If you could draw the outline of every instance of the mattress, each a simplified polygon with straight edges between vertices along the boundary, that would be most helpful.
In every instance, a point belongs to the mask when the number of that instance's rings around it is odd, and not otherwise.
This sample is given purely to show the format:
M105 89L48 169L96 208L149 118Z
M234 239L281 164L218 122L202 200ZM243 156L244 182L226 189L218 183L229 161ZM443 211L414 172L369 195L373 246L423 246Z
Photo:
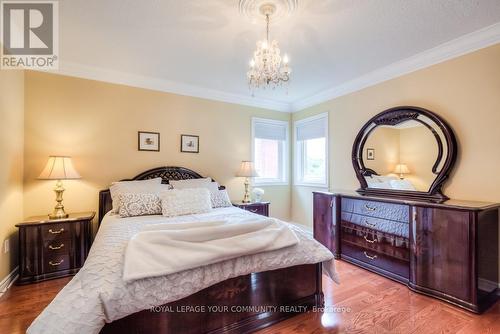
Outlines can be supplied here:
M184 298L205 288L227 279L252 273L278 269L297 265L318 263L331 260L333 256L329 250L313 239L310 233L296 225L288 224L300 240L297 245L273 251L244 256L164 276L142 279L126 283L122 279L125 248L129 240L146 225L170 222L185 222L219 220L243 217L254 214L235 207L215 209L208 213L167 218L160 216L149 216L124 218L108 213L103 220L84 266L35 320L26 333L97 334L105 324L142 310L172 302Z

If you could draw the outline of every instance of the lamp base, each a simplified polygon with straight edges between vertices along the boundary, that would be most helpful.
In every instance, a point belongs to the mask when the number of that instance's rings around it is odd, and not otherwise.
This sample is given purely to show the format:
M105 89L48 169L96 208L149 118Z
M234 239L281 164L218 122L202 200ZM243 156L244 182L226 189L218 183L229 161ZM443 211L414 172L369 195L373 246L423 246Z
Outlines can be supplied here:
M63 194L65 189L64 188L61 181L59 180L58 180L54 189L54 191L56 194L56 201L57 203L54 209L53 213L48 215L49 219L62 219L67 218L70 216L65 212L64 207L63 203L62 205L63 199Z
M53 213L48 215L49 219L53 220L60 219L64 219L69 217L69 213L68 215L63 209L61 210L54 210L54 212Z
M245 190L244 197L242 201L242 203L249 203L251 202L250 198L249 187L249 179L247 176L245 179L244 187L245 185Z

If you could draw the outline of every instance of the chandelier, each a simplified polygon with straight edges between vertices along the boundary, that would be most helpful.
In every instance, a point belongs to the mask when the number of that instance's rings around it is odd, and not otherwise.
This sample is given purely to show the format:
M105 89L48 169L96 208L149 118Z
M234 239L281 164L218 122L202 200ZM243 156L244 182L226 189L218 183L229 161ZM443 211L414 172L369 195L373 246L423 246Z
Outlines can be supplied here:
M270 16L274 14L276 7L272 4L266 4L260 7L261 14L265 15L266 23L266 39L262 41L257 41L257 49L253 52L253 57L250 61L250 68L247 73L249 88L253 90L261 87L265 88L270 87L273 89L286 83L290 80L291 69L289 66L289 60L286 54L282 57L278 42L275 40L270 41L269 36L269 32Z

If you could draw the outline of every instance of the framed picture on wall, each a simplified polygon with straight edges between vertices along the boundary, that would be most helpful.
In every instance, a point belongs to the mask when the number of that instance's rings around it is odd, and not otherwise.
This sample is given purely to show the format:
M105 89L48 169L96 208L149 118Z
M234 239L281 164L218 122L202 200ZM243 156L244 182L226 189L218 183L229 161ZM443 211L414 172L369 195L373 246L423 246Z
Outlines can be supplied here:
M375 160L375 149L371 148L367 148L367 160Z
M159 152L160 150L160 133L155 132L151 132L139 131L138 134L138 150L141 151L154 151Z
M192 153L199 153L199 136L193 135L183 135L185 134L181 135L181 152Z

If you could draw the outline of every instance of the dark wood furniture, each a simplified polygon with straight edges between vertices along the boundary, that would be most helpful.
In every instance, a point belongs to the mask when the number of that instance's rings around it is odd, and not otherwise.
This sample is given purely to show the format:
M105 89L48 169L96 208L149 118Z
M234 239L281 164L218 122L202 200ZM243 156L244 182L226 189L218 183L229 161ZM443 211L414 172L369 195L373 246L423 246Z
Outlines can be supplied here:
M269 217L269 208L270 202L253 202L249 203L237 202L233 202L233 205L237 207L251 212L254 213L265 216Z
M49 220L47 216L31 217L15 226L19 228L19 277L16 284L24 284L76 274L83 265L91 246L92 238L92 222L95 212L69 214L69 218L53 220Z
M409 106L402 106L389 109L378 114L371 118L361 129L355 139L352 150L352 162L357 178L360 183L360 187L357 191L362 194L390 197L389 196L431 200L439 202L449 199L442 193L442 188L445 182L448 178L454 166L457 156L457 143L456 138L452 129L447 122L436 114L430 111L419 107ZM366 167L363 157L363 151L368 138L377 128L383 126L387 127L399 125L410 121L422 125L430 131L437 145L437 156L433 165L428 167L435 176L427 191L402 190L373 188L368 187L366 177L373 175L378 175L378 173L372 169Z
M106 324L101 333L139 333L143 334L170 333L196 334L201 333L249 333L268 326L297 314L305 312L315 306L323 306L322 279L321 263L290 267L271 271L254 273L229 279L214 285L185 298L154 308L135 313L116 321ZM202 178L202 176L191 170L181 167L159 167L140 174L131 180L142 180L161 177L164 183L174 180ZM112 206L109 190L102 190L99 196L99 223ZM227 310L219 311L210 310L208 306L226 306ZM197 307L205 307L198 312L192 310ZM246 307L248 311L241 311Z
M314 192L314 237L331 250L336 257L405 284L412 290L443 300L473 312L480 313L497 300L499 277L499 204L468 201L448 200L442 203L401 198L364 196L357 192Z
M215 333L235 334L250 333L266 327L285 319L303 312L323 303L321 287L321 265L302 265L271 271L242 276L226 280L180 300L155 308L142 311L105 325L101 333L105 334L126 333L180 333L184 334ZM182 312L197 306L199 312L192 311Z

